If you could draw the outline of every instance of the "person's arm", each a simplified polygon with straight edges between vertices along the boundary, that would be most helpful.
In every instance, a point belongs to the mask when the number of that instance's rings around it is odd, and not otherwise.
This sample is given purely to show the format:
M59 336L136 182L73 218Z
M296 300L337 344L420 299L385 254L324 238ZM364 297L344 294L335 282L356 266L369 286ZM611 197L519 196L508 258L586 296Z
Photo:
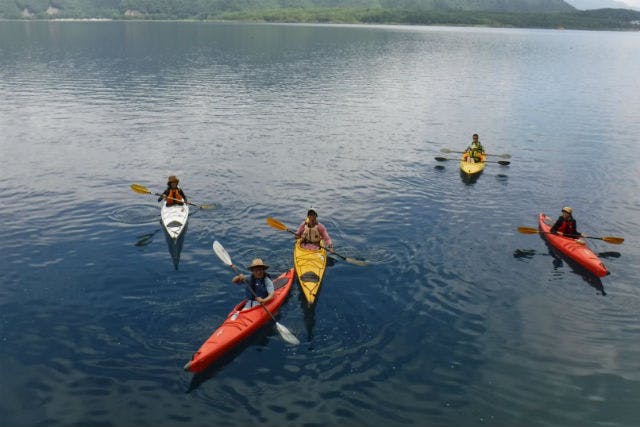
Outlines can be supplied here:
M167 191L166 189L158 199L158 203L159 202L165 199L168 194L168 188Z
M235 284L237 284L244 281L245 280L245 276L242 274L238 274L232 278L232 282Z
M263 303L266 303L270 301L274 298L275 294L274 285L270 278L269 277L265 277L265 283L267 290L268 294L267 297L263 298L258 297L257 296L256 301Z
M186 196L182 189L179 189L179 192L182 197L184 202L187 203L188 201Z
M557 220L551 228L550 231L551 234L558 234L558 229L561 225L563 221L564 220L562 216L557 219ZM562 233L561 234L562 236Z
M573 227L575 231L575 236L578 237L584 237L584 235L578 231L577 227L577 223L573 218L573 223L574 227Z
M307 222L303 221L298 228L295 233L294 236L296 239L300 239L304 231L304 228L306 223Z
M328 247L329 249L333 249L333 246L332 241L326 229L322 224L318 223L317 227L320 234L324 243L325 247Z

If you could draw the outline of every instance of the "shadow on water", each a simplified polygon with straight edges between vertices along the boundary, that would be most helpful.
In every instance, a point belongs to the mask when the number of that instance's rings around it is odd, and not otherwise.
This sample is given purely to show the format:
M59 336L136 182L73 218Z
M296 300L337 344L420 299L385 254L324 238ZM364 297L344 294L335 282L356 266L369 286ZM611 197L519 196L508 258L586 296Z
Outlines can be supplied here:
M313 332L315 324L315 311L317 304L317 298L315 303L311 304L307 301L305 297L303 292L299 292L298 297L300 304L304 317L304 322L307 334L307 342L312 342L313 338Z
M254 346L263 347L267 347L269 342L269 337L276 335L274 323L270 322L258 331L247 339L240 343L230 350L217 360L212 363L202 371L193 375L186 393L189 393L197 389L200 385L213 378L236 358L248 348Z
M574 261L562 254L545 241L545 243L549 251L548 253L538 253L533 249L516 249L513 254L513 257L519 259L530 259L537 255L552 257L552 264L555 270L562 268L563 263L567 263L570 267L573 273L578 275L591 286L601 293L603 296L607 296L601 279ZM616 258L621 255L617 252L604 252L597 255L606 258Z
M307 334L307 342L312 342L314 336L313 332L315 324L315 312L324 284L324 277L315 296L315 299L313 303L309 303L304 295L304 292L300 289L298 296L299 302L304 315L304 321ZM326 267L327 269L335 265L336 260L330 256L327 256ZM301 289L301 287L296 275L296 282Z
M183 247L185 236L187 233L188 224L187 224L177 240L172 239L166 230L164 230L165 237L174 266L175 270L178 270L178 267L180 259L180 255Z
M137 239L138 239L134 245L139 247L146 246L153 242L153 239L156 234L162 229L159 228L154 231L153 232L138 236Z
M473 185L483 173L483 171L473 174L468 174L460 170L460 175L463 182L467 185Z

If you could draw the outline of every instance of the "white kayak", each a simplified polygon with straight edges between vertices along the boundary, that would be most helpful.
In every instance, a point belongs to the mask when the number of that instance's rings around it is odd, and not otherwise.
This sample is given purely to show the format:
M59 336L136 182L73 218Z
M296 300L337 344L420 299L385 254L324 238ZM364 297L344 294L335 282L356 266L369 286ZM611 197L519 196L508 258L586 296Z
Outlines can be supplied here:
M188 204L167 206L165 201L163 201L161 209L161 221L167 233L174 241L177 240L184 231L186 229L189 211Z

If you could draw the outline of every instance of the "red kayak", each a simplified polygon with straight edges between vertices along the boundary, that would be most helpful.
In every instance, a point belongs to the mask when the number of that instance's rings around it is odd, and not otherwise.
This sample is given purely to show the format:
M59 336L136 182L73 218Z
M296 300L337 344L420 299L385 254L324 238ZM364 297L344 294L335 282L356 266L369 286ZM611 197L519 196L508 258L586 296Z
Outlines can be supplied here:
M542 234L551 245L563 254L583 267L598 277L603 277L609 274L609 272L594 252L584 243L574 239L552 234L549 232L552 224L553 220L544 214L539 214L539 228Z
M184 370L194 372L200 372L213 362L218 359L241 342L250 336L272 319L262 306L257 306L246 310L242 310L247 301L243 300L229 313L226 319L211 335L193 355L190 361L184 366ZM293 268L274 279L275 297L265 305L274 316L284 302L290 290L296 273Z

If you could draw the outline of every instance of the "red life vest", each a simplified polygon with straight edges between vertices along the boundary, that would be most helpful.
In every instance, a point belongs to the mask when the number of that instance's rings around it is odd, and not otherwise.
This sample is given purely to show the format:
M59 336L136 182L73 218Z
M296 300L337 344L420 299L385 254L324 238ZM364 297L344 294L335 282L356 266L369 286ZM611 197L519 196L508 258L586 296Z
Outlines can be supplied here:
M561 232L565 235L573 236L577 235L576 223L574 219L572 218L568 220L564 219L563 220L561 224L558 228L557 231Z

